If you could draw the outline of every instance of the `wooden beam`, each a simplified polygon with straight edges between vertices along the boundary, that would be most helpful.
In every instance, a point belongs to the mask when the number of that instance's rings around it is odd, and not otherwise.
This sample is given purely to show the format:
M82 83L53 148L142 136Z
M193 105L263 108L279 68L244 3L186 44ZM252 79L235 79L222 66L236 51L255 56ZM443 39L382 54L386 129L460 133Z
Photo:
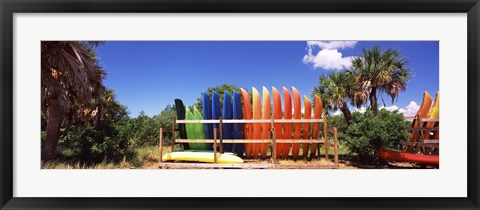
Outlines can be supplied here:
M223 151L223 121L221 116L219 119L219 127L220 143L220 152L221 154L225 153Z
M273 167L269 164L228 164L208 163L167 163L165 162L160 164L161 167L184 169L201 168L206 168L210 169L215 168L229 168L248 169L264 169Z
M173 117L172 120L172 130L171 128L172 136L172 141L171 152L174 152L175 150L175 142L176 144L175 139L175 123L176 117Z
M213 147L214 153L213 151L214 157L214 163L217 163L217 145L216 141L217 135L217 128L214 128L214 134Z
M162 162L163 150L163 128L160 128L159 131L159 160L160 164Z
M271 130L270 130L272 138L271 147L272 160L273 164L277 164L276 143L276 136L274 123L274 119L272 116L271 123Z
M182 169L203 168L207 169L218 168L226 168L249 169L338 169L340 165L336 164L330 164L326 165L322 164L279 164L275 165L271 164L225 164L203 163L174 163L164 162L159 164L160 167L171 168Z
M248 119L250 120L244 119L224 119L223 118L222 123L232 124L230 123L270 123L271 121L272 120L266 119ZM325 120L321 119L274 119L274 123L307 123L318 122L322 122ZM176 120L176 123L180 124L197 123L203 123L201 124L208 123L220 123L220 119L214 119L210 120Z
M327 118L325 115L324 120L324 133L325 149L325 157L327 161L329 159L328 152L329 148L328 135L328 131Z
M223 143L272 143L272 139L223 139ZM323 140L309 139L276 139L275 141L278 143L319 143L323 144L326 142L322 139ZM213 143L214 139L176 139L177 144L178 143Z
M335 127L333 128L334 142L334 161L337 165L339 161L338 158L338 147L337 132L337 127Z

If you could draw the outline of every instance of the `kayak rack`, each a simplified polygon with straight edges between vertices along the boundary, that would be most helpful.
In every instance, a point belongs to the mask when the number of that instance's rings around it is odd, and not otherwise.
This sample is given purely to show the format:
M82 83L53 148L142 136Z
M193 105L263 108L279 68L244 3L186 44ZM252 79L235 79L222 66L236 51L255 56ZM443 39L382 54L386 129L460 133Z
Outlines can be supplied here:
M269 168L282 169L316 169L339 168L337 127L328 128L326 116L322 119L273 119L275 118L267 119L221 119L223 118L208 120L177 120L174 116L172 119L172 127L168 129L159 128L159 168L228 168L263 169ZM330 142L328 138L329 133L333 133L334 164L329 165L315 164L279 164L277 159L276 148L276 143L301 143L324 144L325 152L325 159L329 161L329 154ZM223 153L223 143L269 143L271 150L271 162L274 164L219 164L217 160L217 147L222 155ZM163 135L164 132L171 132L172 136L171 150L173 153L176 143L213 143L213 163L168 163L162 161L164 140ZM266 123L271 123L270 134L270 138L266 139L223 139L222 134L222 125L230 123L247 123L251 124ZM318 131L318 136L314 139L277 139L275 131L275 123L323 123L323 137ZM188 124L186 123L214 124L218 124L218 128L214 128L214 139L175 139L175 132L179 130L174 128L176 124ZM320 148L318 145L317 150L320 157ZM219 135L217 138L217 129Z

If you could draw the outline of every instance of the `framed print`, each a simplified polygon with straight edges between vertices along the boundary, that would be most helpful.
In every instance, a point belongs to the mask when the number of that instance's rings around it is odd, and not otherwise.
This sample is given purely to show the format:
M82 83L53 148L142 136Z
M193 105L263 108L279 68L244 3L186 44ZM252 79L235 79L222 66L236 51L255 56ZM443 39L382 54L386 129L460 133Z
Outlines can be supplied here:
M69 208L104 209L128 208L191 209L198 208L255 209L278 208L300 209L317 208L478 209L478 115L479 5L477 0L458 1L321 1L180 1L161 1L101 1L79 2L53 1L2 1L1 66L1 189L0 203L2 209L34 209Z

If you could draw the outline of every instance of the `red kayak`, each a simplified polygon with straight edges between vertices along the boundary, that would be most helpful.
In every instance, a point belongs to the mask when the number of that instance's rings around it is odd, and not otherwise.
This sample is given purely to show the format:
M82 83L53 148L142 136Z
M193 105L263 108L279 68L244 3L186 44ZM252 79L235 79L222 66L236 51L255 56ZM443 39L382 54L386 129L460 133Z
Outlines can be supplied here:
M395 151L380 149L382 150L378 151L378 156L383 159L385 160L402 161L420 163L436 165L440 164L439 163L439 156L437 155L433 155L415 154L403 152L399 152Z

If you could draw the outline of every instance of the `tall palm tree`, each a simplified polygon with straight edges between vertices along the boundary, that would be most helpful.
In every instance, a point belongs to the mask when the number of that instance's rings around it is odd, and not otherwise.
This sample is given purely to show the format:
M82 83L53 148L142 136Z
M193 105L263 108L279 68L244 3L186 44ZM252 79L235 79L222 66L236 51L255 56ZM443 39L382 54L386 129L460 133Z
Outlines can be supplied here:
M42 157L45 161L55 156L61 127L65 125L67 128L73 117L78 111L91 106L92 99L96 97L102 93L104 89L102 83L105 73L99 66L93 49L100 42L60 41L43 41L41 44L41 90L42 110L47 116L47 121L46 138L43 146Z
M367 95L370 103L370 107L376 115L378 111L378 98L381 94L385 93L391 97L393 103L396 98L398 98L400 92L406 90L408 82L412 76L409 68L407 65L407 59L403 57L399 51L395 49L387 49L386 51L382 51L378 45L369 49L364 49L362 55L353 59L352 62L352 71L356 76L356 81L361 88L365 95Z
M314 87L311 95L319 95L322 99L323 104L326 105L326 109L334 111L340 110L343 114L347 123L350 124L352 119L352 115L349 109L348 104L349 103L356 105L355 100L355 96L357 92L356 84L352 75L346 72L335 72L329 75L323 75L319 77L319 86Z

